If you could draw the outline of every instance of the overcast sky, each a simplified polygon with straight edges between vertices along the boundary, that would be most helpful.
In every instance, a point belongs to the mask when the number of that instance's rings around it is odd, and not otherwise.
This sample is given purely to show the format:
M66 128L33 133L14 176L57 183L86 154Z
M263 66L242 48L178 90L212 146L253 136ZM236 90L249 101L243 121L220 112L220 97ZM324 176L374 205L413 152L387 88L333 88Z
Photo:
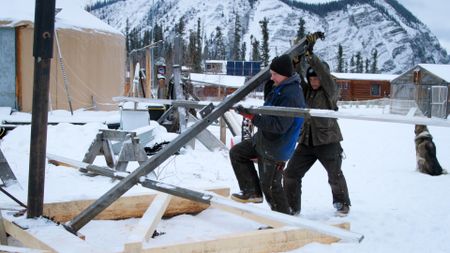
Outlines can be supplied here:
M447 53L450 53L450 29L449 20L450 0L426 0L428 1L420 0L396 0L400 3L416 16L420 20L429 27L432 32L439 40L441 44L447 51ZM296 0L298 1L310 3L322 3L331 2L328 0Z

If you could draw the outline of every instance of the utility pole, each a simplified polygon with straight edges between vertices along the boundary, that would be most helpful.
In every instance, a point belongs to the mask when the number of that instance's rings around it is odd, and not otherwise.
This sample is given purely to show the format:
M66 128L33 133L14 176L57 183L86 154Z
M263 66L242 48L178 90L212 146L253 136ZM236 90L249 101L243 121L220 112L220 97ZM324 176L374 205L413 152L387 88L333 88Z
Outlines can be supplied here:
M50 75L50 65L53 54L54 26L55 16L55 0L36 0L35 7L34 38L33 55L35 59L34 70L33 98L32 107L31 137L30 144L29 174L28 193L28 210L27 217L30 218L41 216L43 212L44 189L45 177L47 133L48 113L48 99Z

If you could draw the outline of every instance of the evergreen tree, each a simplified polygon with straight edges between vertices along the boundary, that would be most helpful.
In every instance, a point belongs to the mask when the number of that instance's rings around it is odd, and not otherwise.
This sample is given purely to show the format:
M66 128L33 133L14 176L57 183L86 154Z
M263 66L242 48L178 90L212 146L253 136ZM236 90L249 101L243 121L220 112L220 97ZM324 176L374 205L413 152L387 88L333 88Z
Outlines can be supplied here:
M197 29L195 41L195 49L193 55L193 67L194 71L199 72L201 72L201 66L202 52L201 29L201 20L202 19L198 18L197 23Z
M127 17L126 22L125 31L126 47L126 51L128 54L131 50L130 47L131 47L130 42L130 31L129 20Z
M241 52L240 59L238 60L242 60L245 61L246 59L246 50L247 52L246 42L243 42L241 46L240 54Z
M231 55L233 60L239 60L239 59L241 55L240 49L241 43L241 38L242 28L241 26L239 17L237 13L235 15L235 23L233 36L234 38L232 45L232 53Z
M183 64L193 68L193 57L195 50L195 40L196 34L190 28L189 33L189 37L187 46L187 50L183 51Z
M226 58L226 50L223 35L222 30L220 27L216 27L216 33L214 39L214 43L216 47L216 49L214 53L214 59L221 60L225 60Z
M151 37L152 39L151 33L152 32L147 30L143 32L145 33L144 34L142 40L142 44L145 45L149 45L151 42Z
M155 42L164 40L163 29L161 25L160 27L157 23L154 28L154 40Z
M258 40L256 40L252 35L250 39L251 41L252 49L252 53L251 60L254 61L260 61L261 59L260 48L260 44Z
M342 73L344 72L344 63L343 48L341 44L339 44L338 47L337 65L337 72Z
M209 36L209 38L205 38L205 42L204 51L203 49L205 59L215 59L216 45L215 46L214 41L215 35L213 31Z
M295 43L299 43L297 42L304 37L305 37L306 33L305 28L305 20L302 18L299 19L298 27L299 25L296 35Z
M183 36L185 32L185 23L183 17L181 17L179 21L180 22L175 25L175 29L176 35L178 35Z
M356 73L363 73L363 60L361 54L362 53L358 51L356 55Z
M268 24L269 20L265 17L262 21L259 22L262 29L262 36L263 38L261 48L261 56L263 63L264 66L268 66L269 62L269 55L270 57L269 50L269 37Z
M136 28L132 28L134 29L131 29L129 37L130 47L130 52L134 49L136 49L140 47L140 42L138 30Z
M204 41L205 41L203 51L203 55L204 59L210 59L211 57L210 44L210 40L206 39L206 35Z
M370 60L367 58L366 57L365 64L365 73L370 73Z
M378 71L377 67L378 53L377 49L373 49L372 52L372 61L371 68L370 72L373 73L377 73Z
M356 71L354 55L352 55L350 62L350 73L355 73Z

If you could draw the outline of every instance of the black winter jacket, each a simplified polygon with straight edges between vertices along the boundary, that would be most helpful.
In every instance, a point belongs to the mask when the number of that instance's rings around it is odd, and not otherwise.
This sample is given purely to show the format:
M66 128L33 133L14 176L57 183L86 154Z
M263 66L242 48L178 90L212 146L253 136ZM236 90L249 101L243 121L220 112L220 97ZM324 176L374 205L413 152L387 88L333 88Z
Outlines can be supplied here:
M306 104L308 108L319 109L338 110L337 104L338 96L338 88L331 76L329 72L316 55L312 54L311 56L307 57L308 63L315 71L320 81L321 86L317 90L313 90L308 82L306 85L302 85L305 96ZM302 144L312 146L317 146L327 144L341 142L343 139L337 120L333 118L307 117L304 122L301 136L299 142Z

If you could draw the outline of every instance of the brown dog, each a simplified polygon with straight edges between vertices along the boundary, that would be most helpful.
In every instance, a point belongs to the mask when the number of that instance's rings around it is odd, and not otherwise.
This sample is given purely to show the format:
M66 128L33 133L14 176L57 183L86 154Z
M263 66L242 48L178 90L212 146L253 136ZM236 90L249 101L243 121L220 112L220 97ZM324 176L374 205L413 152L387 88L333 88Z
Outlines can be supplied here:
M436 154L436 147L432 139L432 135L429 132L426 125L415 125L415 143L417 166L417 170L420 172L435 176L443 174L447 174L445 170L443 170L437 159Z

